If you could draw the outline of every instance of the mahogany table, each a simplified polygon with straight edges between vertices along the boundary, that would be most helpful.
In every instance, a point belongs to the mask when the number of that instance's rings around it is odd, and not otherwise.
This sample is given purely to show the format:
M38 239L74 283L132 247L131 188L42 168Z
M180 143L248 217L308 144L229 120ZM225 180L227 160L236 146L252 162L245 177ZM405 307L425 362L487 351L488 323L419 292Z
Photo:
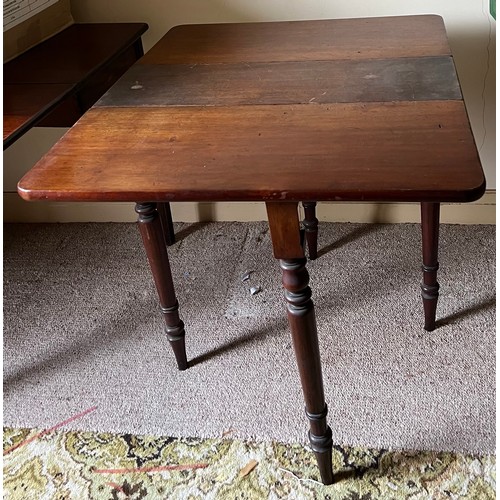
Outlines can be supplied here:
M139 226L159 295L168 335L180 369L187 368L184 325L180 319L159 212L174 201L262 201L266 203L274 254L280 260L289 322L310 425L309 441L317 457L323 483L334 482L331 460L332 438L327 422L315 317L297 210L299 201L388 201L421 203L423 246L423 296L426 330L434 329L439 284L436 279L440 202L468 202L478 199L486 188L441 17L428 15L402 17L239 24L186 25L174 28L115 84L20 182L17 190L25 200L98 201L135 201Z

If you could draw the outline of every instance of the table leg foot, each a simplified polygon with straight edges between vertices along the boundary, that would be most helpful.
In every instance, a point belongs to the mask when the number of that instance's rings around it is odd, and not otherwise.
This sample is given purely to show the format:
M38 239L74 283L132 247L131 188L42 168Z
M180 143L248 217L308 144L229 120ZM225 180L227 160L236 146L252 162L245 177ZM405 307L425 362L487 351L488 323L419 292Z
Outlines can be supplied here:
M165 241L165 245L170 246L175 243L175 235L172 218L170 206L169 202L162 202L157 204L157 208L161 223Z
M304 220L302 221L305 231L305 236L308 248L309 256L310 259L313 260L317 258L317 250L318 228L318 220L316 217L316 202L302 202L305 214Z
M306 411L306 414L310 422L311 428L319 421L321 426L326 429L324 434L319 436L314 434L310 430L308 435L311 447L315 454L322 481L326 485L334 483L334 479L332 467L332 449L333 445L332 438L332 432L329 426L326 424L327 408L326 404L323 412L319 414L313 414Z
M185 348L185 336L184 325L179 316L177 299L175 293L162 225L155 203L137 203L135 209L138 214L138 224L160 301L161 309L165 320L167 337L173 349L179 369L184 371L188 366Z
M440 208L440 203L421 202L421 209L422 246L423 256L423 281L421 285L425 319L424 328L428 331L434 330L436 325L436 312L439 293L439 285L437 281L437 272L439 268L438 257L439 224Z

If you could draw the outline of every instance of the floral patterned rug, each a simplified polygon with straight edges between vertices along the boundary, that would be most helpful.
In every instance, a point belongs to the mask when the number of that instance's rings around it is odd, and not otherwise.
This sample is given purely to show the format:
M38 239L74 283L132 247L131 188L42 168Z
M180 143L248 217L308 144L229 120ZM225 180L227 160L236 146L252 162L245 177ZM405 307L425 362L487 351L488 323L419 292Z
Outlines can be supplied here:
M348 500L397 499L495 499L495 457L432 452L411 452L335 447L333 461L338 480L331 487L320 484L313 453L302 445L246 442L224 438L217 439L181 438L122 435L102 433L3 428L4 466L3 487L5 499L111 499L115 500L128 499L315 499Z

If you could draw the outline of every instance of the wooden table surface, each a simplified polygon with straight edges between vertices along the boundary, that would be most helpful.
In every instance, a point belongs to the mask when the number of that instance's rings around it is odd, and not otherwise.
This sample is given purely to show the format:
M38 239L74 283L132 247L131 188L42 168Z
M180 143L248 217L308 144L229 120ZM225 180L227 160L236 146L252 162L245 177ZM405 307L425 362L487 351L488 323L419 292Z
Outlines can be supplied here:
M411 16L405 17L237 24L191 25L175 27L124 76L19 183L19 194L27 200L107 201L301 201L305 200L472 201L483 195L485 183L441 18L437 16Z

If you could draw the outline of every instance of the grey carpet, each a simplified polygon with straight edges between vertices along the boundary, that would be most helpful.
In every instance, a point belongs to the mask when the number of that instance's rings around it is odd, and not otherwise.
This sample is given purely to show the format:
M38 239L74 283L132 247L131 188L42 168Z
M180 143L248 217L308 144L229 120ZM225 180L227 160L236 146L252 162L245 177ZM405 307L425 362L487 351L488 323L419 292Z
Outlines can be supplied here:
M231 430L231 437L305 442L307 426L300 387L285 317L278 264L272 257L267 223L214 223L206 224L176 224L179 241L169 252L183 319L186 323L188 356L194 366L179 373L162 330L162 321L146 259L135 224L6 225L4 231L4 425L47 428L96 404L98 409L67 428L142 434L212 437ZM493 453L495 449L495 227L441 225L439 327L432 333L424 332L420 295L420 237L418 225L320 224L320 258L309 265L317 317L327 399L334 443L375 447ZM263 292L252 296L247 289L260 284ZM245 270L254 270L248 283L240 280Z

